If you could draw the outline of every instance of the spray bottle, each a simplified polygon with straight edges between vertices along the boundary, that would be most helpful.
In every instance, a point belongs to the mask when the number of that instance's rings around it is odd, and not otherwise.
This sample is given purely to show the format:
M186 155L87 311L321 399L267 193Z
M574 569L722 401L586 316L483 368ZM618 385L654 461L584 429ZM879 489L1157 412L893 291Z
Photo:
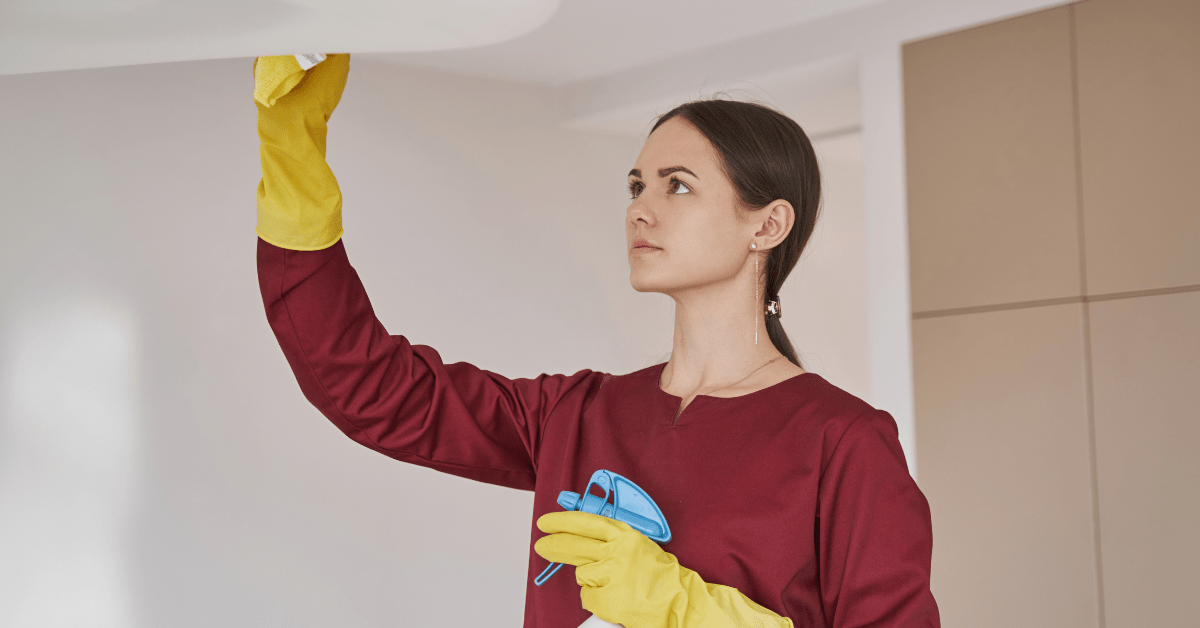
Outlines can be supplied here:
M600 515L624 522L659 544L669 542L671 534L664 516L659 508L646 492L625 477L610 471L602 469L593 473L587 486L581 494L568 491L561 492L557 502L567 511L581 511ZM561 568L562 563L551 563L534 581L539 587ZM612 624L593 615L578 628L607 628L621 625ZM602 496L591 493L594 485L603 492Z

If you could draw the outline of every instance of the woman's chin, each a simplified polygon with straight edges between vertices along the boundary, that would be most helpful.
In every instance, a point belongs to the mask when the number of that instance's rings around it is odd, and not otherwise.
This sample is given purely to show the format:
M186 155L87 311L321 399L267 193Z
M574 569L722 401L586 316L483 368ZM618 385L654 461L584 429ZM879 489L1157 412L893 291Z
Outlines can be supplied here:
M639 272L630 272L630 283L635 291L647 293L651 292L666 293L670 288L670 283L664 281L660 278L649 277L649 273Z
M640 276L642 273L630 273L630 283L634 290L638 292L655 292L659 291L655 282L649 281L646 277Z

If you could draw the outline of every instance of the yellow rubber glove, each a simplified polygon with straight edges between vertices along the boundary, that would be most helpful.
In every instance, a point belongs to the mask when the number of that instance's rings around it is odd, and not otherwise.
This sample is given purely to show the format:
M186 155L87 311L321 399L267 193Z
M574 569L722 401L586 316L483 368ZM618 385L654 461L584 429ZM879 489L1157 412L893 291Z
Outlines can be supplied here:
M260 157L263 176L257 188L257 233L263 240L280 247L295 250L319 250L334 245L343 234L341 215L342 196L337 181L325 160L327 122L340 101L348 75L350 54L334 54L304 72L293 55L262 57L255 59L257 126L260 141ZM259 102L260 94L269 104Z
M545 514L536 521L539 529L549 534L535 542L535 551L549 561L575 565L577 582L582 586L581 597L583 607L601 619L631 628L794 628L792 621L759 605L732 587L705 583L697 573L680 565L676 558L640 532L623 522L586 512L563 511Z
M282 55L257 58L254 66L255 80L254 99L265 107L273 106L278 99L292 90L306 74L295 55Z

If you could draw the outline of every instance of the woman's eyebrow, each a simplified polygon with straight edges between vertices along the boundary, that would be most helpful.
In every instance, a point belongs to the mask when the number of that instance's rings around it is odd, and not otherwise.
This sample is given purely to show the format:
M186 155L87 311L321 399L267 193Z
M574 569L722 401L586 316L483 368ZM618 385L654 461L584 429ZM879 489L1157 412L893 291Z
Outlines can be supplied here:
M660 168L658 172L659 177L664 177L671 173L678 171L683 171L698 179L700 178L687 168L683 166L672 166L674 167ZM641 177L641 171L638 169L632 169L627 176L634 176Z

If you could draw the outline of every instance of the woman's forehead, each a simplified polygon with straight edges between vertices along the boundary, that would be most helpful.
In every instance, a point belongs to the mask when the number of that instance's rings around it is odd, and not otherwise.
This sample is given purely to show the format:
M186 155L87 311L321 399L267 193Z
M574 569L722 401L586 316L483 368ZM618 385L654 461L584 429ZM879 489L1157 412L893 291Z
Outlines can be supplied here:
M684 166L696 173L700 179L704 179L704 172L715 173L719 168L715 149L703 134L688 122L677 116L665 122L652 132L646 141L634 167L641 170L644 176L652 176L658 169L676 166Z

